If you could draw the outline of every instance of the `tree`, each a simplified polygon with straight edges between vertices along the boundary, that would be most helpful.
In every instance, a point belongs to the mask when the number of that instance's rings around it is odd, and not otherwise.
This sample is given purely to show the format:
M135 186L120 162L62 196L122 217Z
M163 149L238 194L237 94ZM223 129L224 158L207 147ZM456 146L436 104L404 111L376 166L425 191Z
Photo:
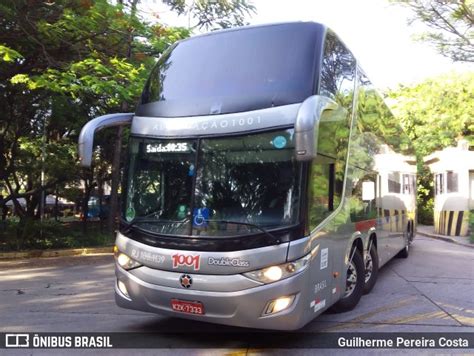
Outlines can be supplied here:
M175 11L180 15L186 15L195 22L193 25L189 24L189 28L196 28L208 30L228 28L248 24L245 20L246 16L253 14L256 10L254 6L247 0L194 0L191 2L184 0L166 0L166 2L174 12Z
M474 145L474 73L465 73L463 74L451 74L432 79L410 87L402 87L388 94L394 102L393 109L414 144L418 158L418 206L421 213L420 221L431 216L433 204L432 178L428 170L423 164L423 158L437 150L456 145L456 140L462 138L469 140L470 145Z
M165 49L165 44L187 36L189 31L182 29L171 29L150 25L129 13L125 4L111 5L105 0L86 1L60 0L53 2L11 0L2 2L0 9L3 15L0 19L0 105L3 109L0 118L0 185L4 186L0 207L12 199L21 218L37 218L41 192L51 193L58 190L58 185L74 185L74 181L84 178L94 186L90 175L78 170L76 154L77 134L85 122L98 115L120 111L125 103L132 111L146 79L147 72L155 62L154 58ZM98 144L113 147L114 143L106 136L104 141L97 140ZM26 199L26 208L19 204L18 198ZM41 171L45 172L45 180L41 180ZM142 36L140 41L135 40L136 36ZM41 157L46 157L43 164ZM110 163L111 157L106 157Z
M139 0L120 0L116 1L98 0L5 0L0 3L0 102L2 109L0 115L0 209L9 201L13 201L21 219L37 219L42 193L65 192L65 187L70 185L76 194L79 179L88 182L82 205L86 207L88 196L97 185L97 180L103 182L112 177L104 173L114 160L115 185L118 185L122 133L102 132L95 141L101 148L100 166L90 171L78 169L76 147L78 133L85 122L97 116L108 113L134 110L148 73L166 48L173 43L189 36L191 30L148 23L141 18L138 9ZM226 27L243 22L245 12L252 7L244 1L208 3L201 1L194 3L189 16L198 16L199 27ZM27 199L26 208L19 204L18 198ZM41 172L45 173L42 181Z
M402 124L412 140L419 155L423 157L433 152L456 144L456 139L463 137L470 140L470 144L474 146L474 73L467 72L462 74L450 74L427 80L417 85L409 87L402 86L388 95L395 101L393 109L399 117Z
M417 20L422 22L429 26L431 30L420 35L419 39L427 42L433 44L438 51L443 55L456 61L474 62L474 1L470 0L454 0L450 1L440 0L391 0L392 2L401 4L411 9L414 13L414 18L410 20L412 22Z

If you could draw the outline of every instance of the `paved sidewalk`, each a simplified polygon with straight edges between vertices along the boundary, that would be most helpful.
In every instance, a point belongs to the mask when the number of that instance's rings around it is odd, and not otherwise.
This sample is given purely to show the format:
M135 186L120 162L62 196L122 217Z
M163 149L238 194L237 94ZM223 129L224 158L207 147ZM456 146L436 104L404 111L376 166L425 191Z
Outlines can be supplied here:
M469 236L449 236L437 234L434 231L434 226L429 226L417 224L417 234L437 239L453 243L467 247L472 248L474 248L474 244L470 243L470 239Z

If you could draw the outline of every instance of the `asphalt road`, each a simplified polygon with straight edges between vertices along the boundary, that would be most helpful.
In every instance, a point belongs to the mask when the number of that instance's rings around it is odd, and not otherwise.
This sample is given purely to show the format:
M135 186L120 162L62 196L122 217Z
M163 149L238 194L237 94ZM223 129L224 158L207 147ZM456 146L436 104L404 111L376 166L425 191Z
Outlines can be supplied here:
M187 338L181 341L186 348L186 340L193 341L193 333L242 333L248 330L171 318L119 308L115 305L113 290L114 280L113 259L111 255L96 256L0 261L0 332L115 332L120 331L143 332L187 332ZM354 311L340 314L324 314L299 331L303 335L310 337L311 333L324 332L474 332L474 250L446 242L418 236L412 246L408 259L394 259L381 269L377 283L370 295L364 296Z

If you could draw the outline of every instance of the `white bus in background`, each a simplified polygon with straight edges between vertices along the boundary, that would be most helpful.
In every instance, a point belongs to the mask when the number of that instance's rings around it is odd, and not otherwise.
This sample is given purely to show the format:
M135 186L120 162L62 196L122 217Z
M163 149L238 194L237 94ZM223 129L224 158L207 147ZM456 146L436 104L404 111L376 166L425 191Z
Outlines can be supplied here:
M374 156L375 162L375 169L378 173L377 189L379 193L376 198L376 202L379 220L378 225L381 231L378 235L397 233L406 229L410 243L413 240L416 229L416 216L417 212L416 201L416 175L417 169L415 156L409 156L394 152L388 145L383 145L379 154ZM390 258L391 253L387 251L387 257Z
M429 166L434 178L434 224L435 232L439 234L455 236L464 236L468 235L469 229L469 221L470 211L474 211L474 151L470 150L469 143L466 139L460 139L455 147L448 147L440 151L436 151L425 158L425 163Z
M300 328L325 310L346 311L355 307L364 293L368 293L375 285L378 269L396 254L407 256L415 225L414 190L408 192L409 200L380 188L378 177L384 177L379 159L388 151L408 157L413 155L410 143L358 64L353 55L334 33L322 24L301 22L231 29L193 37L174 44L160 59L150 75L135 113L106 115L93 120L82 129L79 142L81 161L85 167L91 164L94 131L116 125L131 125L128 160L124 184L122 220L116 241L116 303L122 307L196 320L246 327L287 330ZM398 214L383 214L386 209L398 209ZM384 231L387 222L394 228Z

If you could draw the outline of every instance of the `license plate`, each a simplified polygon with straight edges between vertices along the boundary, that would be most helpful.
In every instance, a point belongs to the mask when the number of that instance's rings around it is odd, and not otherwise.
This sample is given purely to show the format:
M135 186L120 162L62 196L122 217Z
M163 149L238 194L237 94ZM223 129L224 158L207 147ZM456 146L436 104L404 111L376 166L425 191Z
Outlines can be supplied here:
M172 299L171 302L172 309L175 311L189 314L204 315L204 308L202 303L198 302L182 301L183 300Z

